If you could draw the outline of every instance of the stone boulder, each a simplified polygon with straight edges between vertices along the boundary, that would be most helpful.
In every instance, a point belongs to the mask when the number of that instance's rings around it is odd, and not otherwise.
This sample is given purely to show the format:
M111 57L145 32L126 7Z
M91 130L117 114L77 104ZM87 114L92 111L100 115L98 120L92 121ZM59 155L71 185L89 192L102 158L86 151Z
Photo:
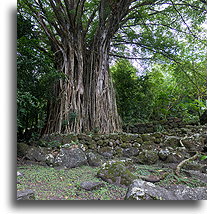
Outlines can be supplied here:
M125 197L125 200L206 200L207 198L207 187L201 187L193 188L183 185L172 185L166 188L138 179L133 181L133 182L129 187L127 193Z
M85 182L80 183L80 188L84 189L88 191L90 191L98 189L104 186L104 183L102 182L97 182L87 181L83 181Z
M167 148L163 148L159 150L158 155L160 160L165 162L166 163L178 163L187 158L189 158L189 154L187 152L186 148L182 147L178 147L175 149L174 149L171 147L165 147Z
M113 184L120 186L126 187L130 185L134 179L138 178L137 177L131 173L129 169L127 167L124 160L119 160L121 161L109 161L103 164L100 170L98 171L97 176L98 177L107 182Z
M21 191L17 191L17 200L35 200L35 196L34 191L33 191L29 189Z
M30 148L30 146L24 143L17 143L17 156L22 158L25 157L27 153Z
M138 156L134 159L135 162L143 164L155 164L159 159L159 157L157 151L149 150L144 150L140 152Z
M112 159L114 155L114 152L112 148L108 146L106 147L101 147L98 151L99 154L108 159Z
M41 162L45 162L47 154L47 152L45 148L40 147L36 147L32 146L34 147L30 147L30 150L29 148L25 156L28 160L33 161Z
M181 146L180 141L181 140L180 137L174 136L166 136L164 142L164 146L166 147L170 147L174 148L179 147Z
M137 156L139 153L139 151L136 147L133 147L129 148L123 149L123 155L124 157L128 157L129 158L133 156Z
M96 166L101 166L103 163L103 159L100 155L93 152L87 152L86 154L88 162L89 165L91 166L98 167Z
M54 165L57 166L61 166L67 168L73 168L85 165L88 165L87 158L85 154L81 149L77 148L62 148L59 153L56 157L54 161Z

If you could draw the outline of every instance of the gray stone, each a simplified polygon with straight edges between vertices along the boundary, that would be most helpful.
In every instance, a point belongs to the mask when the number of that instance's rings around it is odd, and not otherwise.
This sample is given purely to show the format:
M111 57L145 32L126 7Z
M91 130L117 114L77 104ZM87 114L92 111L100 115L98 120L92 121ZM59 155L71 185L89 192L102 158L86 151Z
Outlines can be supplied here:
M112 148L110 147L101 147L98 152L98 153L106 158L111 159L109 158L113 158L114 152Z
M63 166L67 168L71 168L78 167L84 165L88 165L87 158L85 154L81 149L77 148L63 148L59 151L61 152L56 156L54 163L55 166Z
M134 180L132 184L129 187L126 195L125 200L177 200L177 198L174 194L159 186L156 186L155 184L138 179L136 180Z
M167 159L170 153L169 149L167 148L163 148L165 149L162 149L158 152L159 158L163 161Z
M80 183L80 187L84 189L89 191L98 189L104 186L104 183L102 182L98 182L87 181Z
M90 165L91 166L96 166L94 167L101 166L103 163L103 161L100 155L92 152L87 152L86 154L89 166Z
M192 188L188 186L184 185L171 185L166 188L166 189L174 193L178 199L176 200L207 200L207 187L200 187Z
M164 142L165 147L170 147L175 148L181 146L180 141L181 140L180 137L174 136L166 136L166 138Z
M43 148L39 147L31 147L27 152L27 154L25 156L28 160L41 162L45 162L47 154Z
M52 154L48 154L47 156L46 154L46 158L45 161L47 165L52 166L54 165L54 161L55 159L53 155Z
M17 176L21 177L24 176L21 172L17 171Z
M17 200L35 200L35 195L33 190L27 189L28 190L18 191L17 192Z
M123 149L123 155L124 157L128 157L137 156L139 154L139 150L137 148L133 147L125 149Z
M183 185L173 185L166 187L168 188L161 187L157 185L152 184L152 183L137 179L137 180L132 181L134 182L129 186L127 193L125 197L125 200L206 200L207 198L207 188L205 187L201 187L193 188Z
M165 162L166 163L177 163L187 158L189 158L189 155L184 147L178 147L175 149L174 149L171 147L166 147L168 148L164 148L160 150L158 154L160 159L161 160Z

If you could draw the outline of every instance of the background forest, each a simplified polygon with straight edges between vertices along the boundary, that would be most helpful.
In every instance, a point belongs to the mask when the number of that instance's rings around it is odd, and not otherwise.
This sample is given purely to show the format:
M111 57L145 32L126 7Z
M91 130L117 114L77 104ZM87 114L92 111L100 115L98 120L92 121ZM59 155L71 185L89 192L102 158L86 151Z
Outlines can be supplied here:
M142 58L126 56L130 49L132 55L138 52L138 48L134 46L133 42L137 36L135 30L127 31L123 31L121 35L118 30L113 39L113 47L111 53L111 57L110 72L112 76L116 94L118 112L121 118L122 125L164 120L170 117L178 117L189 123L194 123L199 121L199 117L206 108L207 104L206 83L206 69L207 63L206 50L205 29L198 25L204 21L204 16L199 17L193 26L191 34L184 39L180 38L175 45L174 33L170 33L164 28L161 29L157 28L151 33L146 25L140 33L142 42L145 46L140 46L141 49L145 49L142 54ZM18 139L22 140L40 137L43 132L48 115L49 101L55 98L53 91L54 86L59 80L63 80L67 78L64 73L57 72L57 67L53 59L53 54L50 49L50 42L45 38L31 16L24 16L20 7L17 16L17 105L17 119ZM132 43L123 45L122 41L124 33ZM65 124L75 119L77 115L72 112ZM153 21L142 10L143 20ZM191 14L192 19L197 16L198 11L194 10ZM148 49L152 43L157 49ZM178 31L182 32L182 23ZM170 25L171 30L175 30L173 25ZM167 24L162 23L162 27L166 27ZM94 33L92 28L90 33ZM199 39L197 38L199 32Z

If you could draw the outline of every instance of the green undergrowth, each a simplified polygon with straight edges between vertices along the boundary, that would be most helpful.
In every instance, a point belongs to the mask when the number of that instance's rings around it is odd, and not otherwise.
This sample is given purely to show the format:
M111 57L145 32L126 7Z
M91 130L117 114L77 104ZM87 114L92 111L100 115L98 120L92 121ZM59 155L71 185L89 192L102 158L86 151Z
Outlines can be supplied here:
M175 175L174 170L170 168L162 168L158 166L154 165L137 165L136 167L135 165L134 174L136 175L140 175L147 176L152 175L160 177L164 177L160 181L155 183L157 185L165 187L165 186L172 185L186 185L193 188L196 187L202 187L207 186L207 183L202 181L198 179L194 176L188 177L183 173L182 172L180 176Z
M22 165L24 166L19 166L17 170L25 175L18 178L17 190L32 189L35 193L36 200L123 200L128 189L114 185L107 183L96 177L99 167L94 167L84 166L76 168L58 170L53 168L35 165L30 166L28 165ZM131 170L134 175L138 175L147 176L151 175L158 176L163 176L165 178L154 184L159 185L164 187L170 185L180 185L178 184L186 185L192 187L207 186L207 184L199 180L194 177L187 177L183 174L179 177L175 175L173 169L167 168L163 168L158 166L152 165L135 165ZM80 187L80 183L84 181L103 182L104 186L99 189L90 191L85 190Z
M18 168L19 172L23 173L24 176L18 178L19 184L17 184L17 190L31 189L35 191L36 200L123 200L126 193L126 188L124 188L109 184L105 182L104 183L105 185L99 189L90 191L85 190L80 188L80 182L86 181L103 182L103 181L97 178L96 175L99 168L93 168L88 166L84 166L76 168L64 170L59 170L52 168L40 166L23 166Z

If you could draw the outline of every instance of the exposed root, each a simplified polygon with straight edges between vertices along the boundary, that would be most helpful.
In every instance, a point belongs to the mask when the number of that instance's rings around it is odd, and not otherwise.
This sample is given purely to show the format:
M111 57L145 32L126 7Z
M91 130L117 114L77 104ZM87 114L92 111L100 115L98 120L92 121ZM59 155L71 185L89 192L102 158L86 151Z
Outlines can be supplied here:
M179 176L180 176L180 172L182 167L188 162L195 160L199 157L199 152L195 152L197 153L193 156L180 162L177 166L175 172L176 175Z

